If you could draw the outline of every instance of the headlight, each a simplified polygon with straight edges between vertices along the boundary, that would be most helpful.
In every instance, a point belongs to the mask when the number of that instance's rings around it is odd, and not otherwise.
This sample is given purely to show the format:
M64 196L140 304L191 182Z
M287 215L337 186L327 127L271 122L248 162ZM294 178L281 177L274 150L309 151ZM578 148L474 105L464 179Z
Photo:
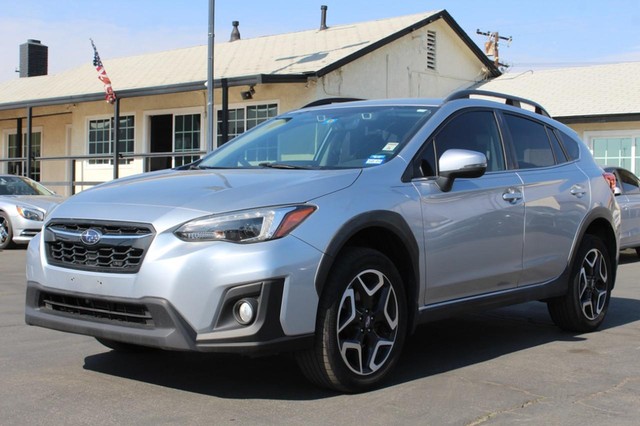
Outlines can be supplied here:
M280 238L285 236L301 223L312 213L316 210L316 206L302 205L298 206L277 207L243 211L220 215L213 215L191 221L181 226L175 231L175 235L179 238L186 241L225 241L241 243L248 243L257 242Z
M21 206L16 206L18 213L24 218L29 220L38 221L44 221L45 212L39 209Z

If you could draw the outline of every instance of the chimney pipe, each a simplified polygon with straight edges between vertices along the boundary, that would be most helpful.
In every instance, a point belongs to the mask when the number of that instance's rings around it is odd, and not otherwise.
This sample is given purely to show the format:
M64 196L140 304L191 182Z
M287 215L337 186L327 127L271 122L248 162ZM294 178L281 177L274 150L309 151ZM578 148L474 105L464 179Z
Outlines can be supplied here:
M232 21L233 28L231 34L229 42L230 41L231 42L242 39L241 38L240 33L238 28L239 24L239 21Z
M321 8L321 21L320 30L325 30L328 28L326 24L327 11L328 7L326 5L322 5Z

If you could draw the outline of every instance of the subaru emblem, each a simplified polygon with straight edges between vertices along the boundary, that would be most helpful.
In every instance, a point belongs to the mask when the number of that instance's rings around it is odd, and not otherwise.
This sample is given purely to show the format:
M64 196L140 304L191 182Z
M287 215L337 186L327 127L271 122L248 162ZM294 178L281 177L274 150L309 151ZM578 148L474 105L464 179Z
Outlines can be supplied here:
M98 243L101 239L102 235L102 233L96 229L90 228L86 230L80 235L80 240L86 245L94 245Z

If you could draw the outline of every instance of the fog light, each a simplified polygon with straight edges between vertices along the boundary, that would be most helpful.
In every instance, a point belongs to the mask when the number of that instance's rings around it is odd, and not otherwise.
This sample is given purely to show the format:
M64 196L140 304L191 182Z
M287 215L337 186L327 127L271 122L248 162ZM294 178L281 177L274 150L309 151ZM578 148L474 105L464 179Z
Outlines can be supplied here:
M236 321L242 325L248 325L252 323L255 319L257 311L257 300L250 298L243 298L235 303L233 312L235 317Z

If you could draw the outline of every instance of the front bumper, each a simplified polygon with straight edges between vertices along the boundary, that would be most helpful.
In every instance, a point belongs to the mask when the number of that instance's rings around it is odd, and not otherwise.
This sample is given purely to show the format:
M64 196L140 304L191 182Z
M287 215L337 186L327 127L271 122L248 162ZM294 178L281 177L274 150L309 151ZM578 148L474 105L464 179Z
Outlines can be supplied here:
M282 281L259 283L260 306L264 307L253 324L239 332L219 331L219 335L211 334L201 336L193 329L167 300L150 297L134 300L106 297L97 298L93 295L56 292L52 292L38 283L28 282L27 287L25 316L27 324L49 328L61 331L91 336L144 346L175 350L210 352L232 352L258 354L298 350L311 346L313 335L286 336L279 324L278 318L282 299ZM224 330L224 320L220 324Z
M137 273L118 274L70 269L47 264L40 233L30 244L27 255L27 294L25 316L27 324L134 344L176 350L255 353L284 351L311 346L314 331L318 299L314 284L315 273L322 256L321 252L292 236L259 244L204 243L187 243L167 234L159 234L152 243ZM233 320L231 311L236 300L249 296L259 300L256 320L251 325L243 326Z
M43 222L40 222L26 219L18 215L14 215L16 216L11 217L13 234L13 242L17 244L27 244L36 234L40 232L42 228Z

